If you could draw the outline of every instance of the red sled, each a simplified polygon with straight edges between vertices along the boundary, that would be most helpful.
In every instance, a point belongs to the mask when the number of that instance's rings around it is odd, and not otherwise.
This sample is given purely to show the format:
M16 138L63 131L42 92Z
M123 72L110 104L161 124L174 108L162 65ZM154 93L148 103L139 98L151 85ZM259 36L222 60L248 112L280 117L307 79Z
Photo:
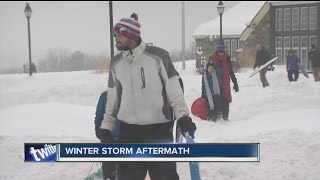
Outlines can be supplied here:
M196 99L193 103L191 107L191 111L193 115L198 117L202 119L202 120L206 120L208 119L207 117L206 110L205 99L201 97L197 99Z

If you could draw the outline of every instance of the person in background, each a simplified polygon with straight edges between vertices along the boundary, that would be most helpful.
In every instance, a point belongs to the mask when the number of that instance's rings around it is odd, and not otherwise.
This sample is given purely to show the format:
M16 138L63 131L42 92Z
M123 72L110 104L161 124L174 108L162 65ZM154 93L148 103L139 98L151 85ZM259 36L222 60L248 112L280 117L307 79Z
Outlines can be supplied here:
M205 98L206 105L206 109L207 117L209 118L208 120L216 122L219 117L221 113L221 99L219 81L217 81L221 78L222 74L222 71L220 67L219 69L217 64L212 62L213 61L209 61L206 66L206 70L203 74L202 79L202 97Z
M31 65L30 69L31 67L30 71L34 73L36 73L37 72L35 64L34 64L32 61Z
M286 59L287 59L286 67L288 75L289 82L296 81L298 80L299 74L299 67L300 61L296 54L295 54L293 50L289 50L288 54Z
M266 63L270 60L271 60L271 57L269 53L261 44L257 44L256 48L257 50L255 63L253 67L253 69L254 71L257 66L258 68ZM266 77L266 74L268 70L268 68L264 68L259 72L260 74L260 79L262 83L263 87L265 87L269 86L269 84Z
M103 119L106 107L107 100L107 96L108 92L106 91L105 91L100 95L99 100L96 109L96 114L94 122L95 126L95 133L97 138L100 139L101 143L109 143L109 142L99 136L99 132L101 131L101 123ZM117 162L102 162L102 167L103 179L106 180L115 180L116 178L116 168ZM117 120L116 123L115 127L112 131L112 138L115 143L118 135L119 128L119 124Z
M210 58L212 62L217 64L222 70L222 75L220 79L219 80L220 91L221 97L222 118L227 121L229 120L229 105L232 101L232 99L230 87L230 77L233 83L233 88L237 93L239 90L239 88L237 80L235 76L231 62L230 57L225 51L225 47L223 43L219 43L217 47L215 52L210 56Z
M319 81L319 77L320 61L320 50L316 49L316 46L314 45L311 46L311 51L309 53L309 61L311 61L311 64L313 72L314 79L316 82Z
M23 66L24 73L27 73L26 66L24 63Z

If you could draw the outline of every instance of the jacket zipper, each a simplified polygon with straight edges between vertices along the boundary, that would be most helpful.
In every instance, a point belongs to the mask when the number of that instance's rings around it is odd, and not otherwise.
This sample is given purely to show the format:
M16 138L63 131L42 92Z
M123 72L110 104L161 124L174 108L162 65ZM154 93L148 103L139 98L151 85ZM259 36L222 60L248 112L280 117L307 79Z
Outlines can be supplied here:
M134 90L134 86L133 75L132 67L133 61L132 63L128 63L130 68L131 73L130 77L131 76L132 89L133 99L134 103L133 101L134 106L135 118L136 123L135 121L136 124L137 122L137 118L138 120L137 116L136 105L136 99ZM130 50L130 52L132 56L132 52Z
M146 87L145 84L145 80L144 69L145 68L141 67L141 76L142 84L143 84L141 88L142 89Z

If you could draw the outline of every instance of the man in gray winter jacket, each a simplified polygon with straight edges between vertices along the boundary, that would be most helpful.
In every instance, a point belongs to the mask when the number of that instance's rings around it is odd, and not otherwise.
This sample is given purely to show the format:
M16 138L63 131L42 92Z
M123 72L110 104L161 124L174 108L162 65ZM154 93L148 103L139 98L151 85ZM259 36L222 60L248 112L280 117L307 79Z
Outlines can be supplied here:
M187 133L193 137L196 129L196 127L189 116L189 111L184 98L175 69L172 63L168 52L163 49L152 46L147 46L142 40L140 36L140 25L137 14L133 13L130 18L123 18L114 26L113 31L117 49L121 52L111 60L108 87L108 99L104 116L101 126L101 131L97 134L107 142L112 143L111 132L115 124L116 117L120 121L120 125L118 138L118 142L123 143L173 143L173 138L172 132L173 122L170 111L171 106L181 128L183 135ZM174 180L179 179L176 169L176 162L119 162L119 179L122 180L132 179L137 180L143 180L148 170L151 179L168 180Z

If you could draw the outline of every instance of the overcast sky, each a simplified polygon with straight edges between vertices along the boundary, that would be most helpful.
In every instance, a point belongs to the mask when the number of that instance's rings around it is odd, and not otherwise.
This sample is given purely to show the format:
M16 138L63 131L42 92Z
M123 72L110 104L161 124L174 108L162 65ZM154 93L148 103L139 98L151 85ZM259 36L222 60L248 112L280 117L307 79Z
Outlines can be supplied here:
M32 62L38 62L50 48L63 48L72 51L79 50L86 53L101 53L110 54L109 23L109 1L99 2L38 2L29 1L31 7L33 12L30 20L31 32ZM120 2L113 2L114 24L123 17L129 17L132 12L137 12L141 26L141 31L142 37L145 42L151 42L155 45L170 51L176 49L181 49L181 1L171 2L127 2L124 1ZM26 2L0 2L0 69L15 67L22 67L22 63L28 63L28 39L27 20L24 13ZM216 8L218 1L211 1L205 2L197 1L185 2L186 26L186 48L188 48L193 40L192 35L193 31L201 24L218 16ZM238 2L230 2L224 2L227 10Z

